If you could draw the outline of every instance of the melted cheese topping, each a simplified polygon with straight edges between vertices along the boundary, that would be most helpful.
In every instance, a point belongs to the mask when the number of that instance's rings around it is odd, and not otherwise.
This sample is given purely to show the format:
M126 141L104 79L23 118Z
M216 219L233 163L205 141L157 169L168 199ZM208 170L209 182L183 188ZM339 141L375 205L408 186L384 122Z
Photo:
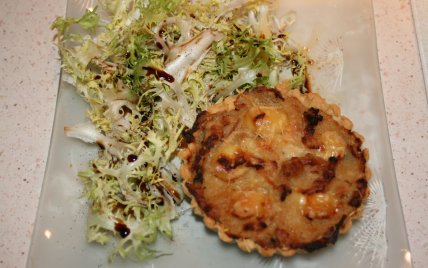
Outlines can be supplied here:
M306 147L302 142L300 137L296 135L293 131L284 131L282 137L281 136L279 140L277 140L277 146L281 145L281 147L277 147L277 148L281 148L281 151L283 155L284 159L290 159L293 157L303 157L308 153L313 153L314 150L311 150Z
M305 195L298 193L293 191L287 198L289 198L301 212L302 215L305 215L306 209L305 209L306 207L307 199Z
M213 157L211 163L211 173L218 178L223 181L228 182L235 180L243 176L248 170L245 166L237 166L236 168L236 163L239 157L242 152L241 146L235 145L224 145L219 148L217 153Z
M254 133L261 133L268 136L266 139L272 138L272 136L282 132L282 128L283 129L289 125L289 120L286 114L283 110L272 107L266 107L263 106L259 107L252 107L245 115L243 121L245 127L250 130Z
M300 210L301 214L308 217L313 218L328 218L332 216L337 212L339 203L339 199L335 196L330 194L318 193L312 195L308 197L302 194L296 192L292 192L288 198L290 198Z
M339 156L343 157L345 152L346 147L346 143L345 142L338 132L334 131L326 131L321 134L321 140L324 144L324 150L321 151L317 150L316 151L315 155L324 159L327 160L331 157L335 157L337 158Z
M323 145L321 149L309 149L302 142L302 130L294 126L290 126L288 118L285 111L271 107L265 107L253 107L244 115L243 122L244 127L264 139L260 140L255 138L242 138L239 145L230 145L225 143L219 147L216 153L211 160L211 173L218 178L226 182L230 182L244 176L250 176L246 173L249 169L243 163L250 160L253 156L266 160L270 159L274 160L279 158L283 160L287 160L293 157L303 157L309 153L315 156L322 158L327 161L332 156L336 157L343 156L346 148L346 143L337 131L328 131L316 134L318 139ZM303 216L313 218L327 218L333 215L337 211L338 200L334 196L320 193L309 196L304 195L296 192L292 192L289 197L296 204ZM266 202L266 194L254 191L248 192L240 192L234 196L233 211L238 217L261 216L265 209L263 204Z
M305 208L307 216L311 218L328 218L336 213L339 200L335 196L328 194L321 193L317 193L307 198L307 203Z
M248 153L246 154L252 155L256 157L262 158L266 160L272 157L273 157L277 156L277 152L275 149L275 144L273 141L259 140L252 138L243 138L240 142L240 143L242 147Z
M243 217L243 218L252 216L259 217L263 216L263 214L267 205L267 196L264 194L257 191L247 191L243 192L236 192L233 197L234 202L233 205L233 211L235 215L239 217Z
M345 142L338 132L334 131L328 131L321 133L319 140L324 144L323 149L318 150L316 149L309 149L302 143L301 139L297 139L293 132L285 131L283 134L281 141L284 143L281 145L283 154L286 159L289 159L293 157L302 157L309 153L315 156L322 158L327 161L328 161L330 157L344 157L346 146ZM278 142L278 146L280 145Z
M327 131L320 134L320 141L324 144L323 149L317 150L313 149L309 149L302 143L301 138L294 127L289 125L289 118L284 110L271 107L259 106L261 107L253 107L244 115L243 122L244 126L253 133L261 136L264 141L253 141L246 139L242 141L242 145L248 150L255 152L269 144L270 147L281 148L282 158L287 159L294 157L304 157L308 152L327 161L332 156L336 157L343 156L346 148L346 143L337 131Z

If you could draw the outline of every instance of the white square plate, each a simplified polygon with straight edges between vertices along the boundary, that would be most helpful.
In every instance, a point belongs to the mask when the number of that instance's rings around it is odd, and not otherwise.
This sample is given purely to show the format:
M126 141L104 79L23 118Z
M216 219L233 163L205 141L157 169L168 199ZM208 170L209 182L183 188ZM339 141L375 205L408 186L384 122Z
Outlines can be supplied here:
M214 232L206 228L199 217L184 209L190 205L184 201L182 216L173 223L174 241L166 241L159 237L151 247L172 254L153 260L137 263L117 257L111 265L106 261L114 243L104 246L94 243L86 243L85 228L88 207L85 199L78 199L83 193L83 183L77 176L78 171L86 169L88 161L97 155L98 147L65 137L63 133L64 126L84 122L87 105L76 93L74 88L61 80L49 155L27 264L27 268L46 267L74 268L79 267L231 267L348 267L412 267L408 242L393 164L379 72L372 6L371 0L287 0L282 1L276 14L284 14L291 10L297 11L297 20L290 28L290 39L298 45L310 48L310 55L318 63L310 68L312 88L326 99L340 106L343 114L352 120L355 130L366 138L364 146L370 149L369 166L373 173L370 183L371 195L365 207L365 215L357 221L348 233L340 236L336 244L312 253L285 258L281 257L264 258L255 252L249 254L242 251L235 245L222 242ZM86 8L94 8L94 0L68 0L67 17L80 17ZM77 27L71 27L70 32L84 33Z

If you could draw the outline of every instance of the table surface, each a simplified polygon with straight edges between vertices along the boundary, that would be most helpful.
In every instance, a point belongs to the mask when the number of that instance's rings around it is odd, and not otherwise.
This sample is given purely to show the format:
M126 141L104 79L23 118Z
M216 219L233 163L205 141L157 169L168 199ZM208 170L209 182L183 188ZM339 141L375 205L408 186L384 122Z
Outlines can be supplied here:
M65 15L66 0L2 0L0 6L0 103L0 268L25 267L41 189L49 146L56 102L59 76L58 54L52 43L55 33L48 29L57 16ZM427 198L428 182L428 169L426 161L428 157L428 140L428 123L427 100L417 41L410 2L406 0L374 0L374 8L380 69L389 130L396 173L414 265L415 268L425 267L428 262L428 202Z

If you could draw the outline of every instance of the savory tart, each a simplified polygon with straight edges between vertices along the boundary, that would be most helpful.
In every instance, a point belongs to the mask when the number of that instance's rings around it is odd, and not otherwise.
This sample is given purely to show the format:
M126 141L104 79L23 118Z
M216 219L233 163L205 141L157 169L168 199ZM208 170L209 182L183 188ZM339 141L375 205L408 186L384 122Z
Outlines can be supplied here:
M206 226L218 232L220 238L227 242L237 242L241 249L248 252L256 249L264 256L272 256L275 252L287 257L297 253L311 252L336 242L339 233L346 233L352 225L352 219L358 218L363 212L362 202L369 196L368 181L372 174L366 164L369 157L368 149L361 150L364 138L352 130L353 125L350 120L341 115L338 105L328 104L317 94L302 94L297 90L291 90L281 84L274 89L260 87L229 98L199 114L192 128L182 134L189 146L179 153L184 162L179 171L184 179L183 185L186 194L192 198L191 206L196 214L203 216Z

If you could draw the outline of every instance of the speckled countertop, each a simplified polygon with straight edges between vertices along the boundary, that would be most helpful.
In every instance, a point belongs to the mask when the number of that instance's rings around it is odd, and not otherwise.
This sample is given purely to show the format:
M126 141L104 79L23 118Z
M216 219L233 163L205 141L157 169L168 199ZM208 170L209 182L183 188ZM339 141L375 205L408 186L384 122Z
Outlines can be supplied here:
M65 14L66 0L2 0L0 4L0 137L0 268L25 267L39 199L49 146L56 102L59 73L58 55L51 43L55 33L48 30L51 23L56 17ZM374 0L375 21L382 82L395 167L411 250L414 267L425 267L428 262L428 201L427 197L428 187L428 123L427 100L410 4L408 0Z

